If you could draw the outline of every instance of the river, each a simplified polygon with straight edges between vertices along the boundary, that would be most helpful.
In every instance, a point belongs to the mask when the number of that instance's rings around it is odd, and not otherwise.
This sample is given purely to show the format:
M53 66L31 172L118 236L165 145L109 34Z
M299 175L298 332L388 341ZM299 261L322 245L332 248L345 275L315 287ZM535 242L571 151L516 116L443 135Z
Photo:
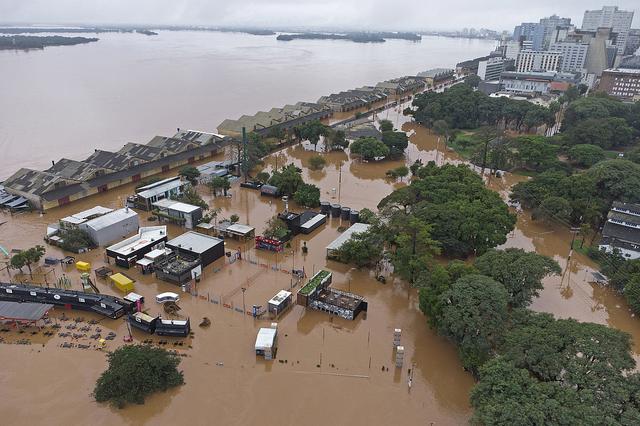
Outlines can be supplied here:
M424 36L421 42L390 40L384 43L365 44L343 41L313 40L277 41L275 36L256 36L240 33L161 31L156 37L137 34L102 33L98 42L85 45L55 47L29 51L0 51L0 149L4 154L0 159L0 179L6 178L21 167L45 168L62 157L82 160L97 148L117 151L127 142L145 143L157 134L172 136L177 127L213 131L222 120L301 101L316 101L320 96L438 67L454 67L459 61L488 54L496 43L489 41Z

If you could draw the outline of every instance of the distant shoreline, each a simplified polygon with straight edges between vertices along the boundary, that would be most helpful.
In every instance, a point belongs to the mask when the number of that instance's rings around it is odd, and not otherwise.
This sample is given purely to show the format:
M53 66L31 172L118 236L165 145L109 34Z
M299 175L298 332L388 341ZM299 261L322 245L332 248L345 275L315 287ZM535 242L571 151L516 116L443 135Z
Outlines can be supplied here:
M13 36L0 36L0 50L17 50L44 49L45 47L60 46L69 46L97 42L98 38L75 37L53 36L33 36L15 35Z

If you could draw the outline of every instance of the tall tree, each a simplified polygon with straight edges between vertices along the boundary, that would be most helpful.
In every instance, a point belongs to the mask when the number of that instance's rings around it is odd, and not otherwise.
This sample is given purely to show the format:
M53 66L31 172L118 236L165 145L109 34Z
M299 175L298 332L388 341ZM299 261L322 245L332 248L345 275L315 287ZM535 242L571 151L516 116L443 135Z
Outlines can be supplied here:
M439 332L452 339L459 347L463 365L468 369L475 372L491 355L496 345L501 341L505 324L508 318L508 295L503 285L486 276L473 274L464 276L455 282L441 297L445 304L442 309L442 316L439 321Z
M529 252L516 248L509 248L504 250L489 250L475 261L474 265L480 273L490 277L504 285L509 295L509 303L512 308L527 307L543 288L542 279L549 275L558 274L562 271L557 262L550 258L533 252Z

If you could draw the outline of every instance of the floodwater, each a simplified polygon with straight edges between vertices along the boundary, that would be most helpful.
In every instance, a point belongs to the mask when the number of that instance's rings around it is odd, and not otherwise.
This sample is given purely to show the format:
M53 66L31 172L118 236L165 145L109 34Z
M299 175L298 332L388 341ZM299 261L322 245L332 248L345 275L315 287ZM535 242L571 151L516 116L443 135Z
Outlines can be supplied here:
M148 398L146 405L118 410L92 400L90 393L106 362L104 353L96 349L90 334L116 332L116 338L106 344L109 350L121 345L127 332L125 321L102 319L90 314L55 309L52 318L61 327L49 337L33 330L0 332L0 409L4 423L57 424L208 424L243 425L255 422L266 424L326 424L328 420L337 425L436 424L466 424L471 414L468 397L474 379L462 369L455 347L429 329L417 306L417 293L391 277L383 285L368 272L324 259L326 245L339 235L340 220L332 219L311 235L295 237L289 250L279 255L254 250L249 243L228 242L227 251L242 250L243 260L230 263L227 257L206 268L196 296L181 292L181 314L190 317L196 336L186 339L158 339L133 330L135 342L168 340L167 347L181 353L186 385ZM588 282L593 263L576 252L568 263L570 236L568 230L532 220L523 212L505 246L535 250L556 259L566 271L562 277L549 277L533 308L560 316L606 324L631 333L635 344L640 339L640 328L621 297ZM253 345L258 328L270 324L235 311L266 303L278 290L291 288L294 283L287 271L304 268L308 275L321 268L332 270L334 287L362 295L369 301L369 312L351 322L295 306L277 319L280 337L277 361L267 362L253 354ZM386 180L385 171L402 164L402 160L378 163L364 163L350 158L346 153L326 153L327 165L321 172L304 169L304 179L319 186L324 199L357 209L374 208L380 199L405 183ZM134 188L127 186L40 214L0 215L0 245L10 250L41 244L46 225L75 212L97 205L119 207ZM261 233L267 219L283 209L283 201L263 198L256 192L235 185L229 198L213 198L204 187L198 189L211 206L221 208L223 218L238 213L241 223L249 223ZM408 165L416 160L459 163L461 158L438 143L437 137L400 114L402 106L379 114L410 134L410 144L404 160ZM146 297L149 314L162 313L153 296L159 292L176 291L176 287L130 269L126 272L137 280L135 291ZM302 167L313 153L310 146L297 145L266 158L266 170L290 162ZM51 283L64 274L72 280L74 290L80 288L78 272L58 266L35 270L34 281ZM395 369L392 344L393 328L401 328L406 354L403 368ZM525 178L508 174L488 184L506 198L511 185ZM95 270L106 263L103 248L75 257L90 262ZM0 280L17 279L16 271L0 270ZM96 281L101 292L117 294L105 281ZM62 257L61 251L47 245L47 256ZM206 316L213 324L204 330L196 325ZM175 237L184 231L170 224L169 237ZM414 370L411 390L406 386L410 368ZM150 224L147 213L140 212L141 224ZM221 300L235 309L229 309L210 301ZM301 254L302 242L307 242L308 254ZM26 339L30 345L14 344Z
M438 67L451 67L463 60L488 54L495 47L493 41L424 37L419 43L393 39L381 44L365 44L341 41L299 40L288 42L277 41L275 36L256 36L236 33L159 31L159 35L150 37L137 34L100 33L98 42L84 45L55 47L31 51L0 51L0 149L4 154L0 160L0 181L21 167L45 168L62 157L84 159L96 149L118 150L127 142L145 143L157 134L173 135L177 127L213 131L223 120L300 101L314 102L324 95Z
M9 425L27 418L34 424L96 423L153 424L179 423L209 424L212 417L222 424L241 425L257 422L268 424L325 424L328 415L337 424L464 424L472 415L467 396L474 382L459 364L455 347L434 333L417 307L417 293L392 277L383 285L368 272L324 259L324 247L338 235L340 220L332 219L311 235L296 237L286 253L277 255L254 250L249 243L228 242L227 250L242 250L243 260L231 263L225 258L206 268L196 297L182 292L182 314L190 317L196 334L192 339L164 339L182 355L186 386L150 397L145 405L118 410L94 402L90 396L95 381L106 364L104 355L88 337L60 337L73 322L60 317L84 317L77 327L90 327L86 334L114 331L118 336L107 344L110 350L121 344L127 329L123 320L102 320L96 326L87 323L96 316L56 309L52 317L62 327L52 336L11 331L0 333L6 344L0 345L0 411ZM241 310L256 304L262 305L280 289L289 289L294 283L286 270L304 268L308 275L323 267L334 272L334 286L367 297L370 311L351 322L295 306L278 319L280 338L277 360L271 363L255 357L252 349L257 329L271 321L258 320L210 301L219 300ZM533 309L605 324L630 332L637 342L640 329L620 297L587 282L592 263L575 253L565 276L545 279L545 288ZM386 180L384 172L403 162L362 163L343 153L326 153L327 165L321 172L304 169L304 179L321 187L323 198L354 208L374 208L378 200L403 183ZM133 188L124 187L43 214L32 213L12 216L2 212L0 244L9 249L24 248L40 243L47 223L97 204L116 208ZM563 267L567 264L569 231L531 220L521 213L515 230L504 247L521 247L554 257ZM234 185L230 197L212 198L206 188L198 188L212 206L221 208L223 218L234 213L261 232L267 219L283 209L283 201L261 198L257 192ZM418 160L460 163L456 153L442 149L435 136L401 115L402 106L380 114L411 135L406 164ZM135 291L145 296L150 314L162 313L152 296L177 288L132 270L128 272L137 280ZM302 167L313 153L309 145L297 145L266 158L265 169L290 162ZM58 266L37 271L35 281L51 281L66 273L76 289L80 288L78 272ZM392 342L393 328L403 329L402 342L407 351L403 368L395 369ZM508 175L489 184L506 197L509 187L524 177ZM103 248L76 257L91 262L94 269L105 264ZM134 341L160 341L134 329ZM196 326L205 315L213 321L207 330ZM96 282L102 292L117 294L106 282ZM16 278L15 271L0 271L0 279ZM408 368L414 368L413 387L408 390ZM60 347L66 343L89 345L89 349ZM58 249L47 246L47 256L62 256ZM182 233L182 229L169 225L170 238ZM32 341L31 345L14 345L20 338ZM308 255L301 254L302 242L307 241ZM144 224L149 214L140 212ZM243 301L241 287L247 288Z

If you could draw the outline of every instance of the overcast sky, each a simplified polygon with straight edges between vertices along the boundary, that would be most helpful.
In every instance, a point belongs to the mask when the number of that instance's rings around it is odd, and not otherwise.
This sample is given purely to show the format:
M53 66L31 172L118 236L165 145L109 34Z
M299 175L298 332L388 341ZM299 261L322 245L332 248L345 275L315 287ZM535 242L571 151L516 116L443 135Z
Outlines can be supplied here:
M0 0L0 21L7 23L32 23L55 24L81 23L104 24L159 24L264 27L274 28L297 27L407 30L458 29L465 27L501 29L511 30L517 23L534 21L554 13L564 17L570 17L579 26L585 9L598 9L603 5L599 1L585 0L489 0L485 1L469 0L239 0ZM640 26L640 0L620 0L613 4L625 10L635 11L634 27Z

